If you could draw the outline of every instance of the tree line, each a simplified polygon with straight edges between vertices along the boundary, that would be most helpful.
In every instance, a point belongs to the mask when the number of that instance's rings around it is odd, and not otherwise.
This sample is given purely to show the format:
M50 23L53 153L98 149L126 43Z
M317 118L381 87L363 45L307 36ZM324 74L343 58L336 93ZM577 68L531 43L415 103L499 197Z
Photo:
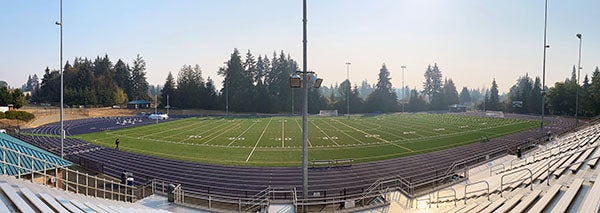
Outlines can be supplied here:
M146 64L142 57L138 55L131 66L119 59L114 65L109 59L108 55L91 60L86 58L75 58L72 65L68 62L64 65L65 77L65 104L70 105L84 105L107 106L124 103L129 100L150 100L157 94L160 107L212 109L217 110L229 110L233 112L282 113L300 113L302 105L302 89L289 87L289 77L299 70L297 62L284 52L273 53L271 57L262 54L257 57L249 50L243 55L235 48L229 58L217 72L223 79L220 83L220 89L216 90L216 83L209 77L205 78L199 65L183 65L175 76L169 71L164 84L153 86L148 84L145 75ZM316 113L323 109L334 109L343 114L348 113L346 105L349 101L350 113L442 111L455 104L467 105L480 110L498 110L508 112L531 114L541 114L542 91L547 91L545 112L558 115L573 115L575 110L575 95L578 87L580 91L580 116L592 116L600 114L600 72L597 67L590 79L587 74L579 87L574 74L563 82L557 82L553 87L542 89L539 77L533 79L527 75L519 77L508 93L501 94L494 78L489 89L470 89L464 86L459 92L452 78L443 77L440 67L435 63L425 68L422 88L393 88L388 67L383 63L379 70L377 83L373 84L363 81L358 85L353 85L347 80L337 84L320 88L309 87L309 113ZM59 99L60 73L47 68L39 84L37 75L30 76L22 87L24 91L33 91L32 101L57 103ZM311 76L311 83L315 77Z

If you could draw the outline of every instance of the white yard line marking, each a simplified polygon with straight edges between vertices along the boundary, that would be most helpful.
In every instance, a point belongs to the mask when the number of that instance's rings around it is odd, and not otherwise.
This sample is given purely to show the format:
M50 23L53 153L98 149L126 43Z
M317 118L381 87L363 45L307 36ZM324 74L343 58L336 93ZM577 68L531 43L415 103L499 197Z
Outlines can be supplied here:
M294 119L296 122L300 130L300 132L302 132L302 128L299 122L295 119ZM312 145L309 139L307 138L308 145L311 147L312 147Z
M380 136L376 136L372 138L375 138L379 140L398 147L412 152L416 152L413 150L399 145L391 142L379 137ZM354 127L348 125L344 123L337 120L333 120L335 121L354 130L362 133L366 135L370 135L372 134L363 131Z
M281 122L282 124L281 133L282 131L281 135L282 147L285 147L284 143L285 139L284 135L285 131L284 125L285 123L284 121L286 120L282 120Z
M247 163L255 150L258 144L268 128L270 123L271 123L272 119L272 117L267 124L265 128L262 132L257 141L251 152L248 156L246 160Z
M226 146L229 146L237 140L243 135L251 128L257 123L255 122L253 122L250 126L239 135Z
M365 144L365 143L361 141L350 135L344 131L341 130L335 126L328 122L326 122L327 124L340 132L345 135L355 140L361 144ZM333 120L332 118L331 120Z
M211 141L219 136L220 136L232 129L238 126L239 124L240 122L241 124L241 119L240 121L234 124L230 127L227 129L223 131L219 134L214 137L210 138L210 139L203 143L201 144L203 145Z
M338 146L340 145L336 142L327 134L318 126L313 122L315 121L311 121L312 124L318 129L332 142Z
M214 127L203 132L201 133L204 134L205 132L209 132L209 133L207 136L207 137L213 135L211 134L210 134L211 133L215 134L213 133L215 132L211 131L222 126L228 123L226 122L223 123ZM193 138L188 137L186 137L188 138L178 141L179 143L184 142ZM169 138L168 136L167 138Z

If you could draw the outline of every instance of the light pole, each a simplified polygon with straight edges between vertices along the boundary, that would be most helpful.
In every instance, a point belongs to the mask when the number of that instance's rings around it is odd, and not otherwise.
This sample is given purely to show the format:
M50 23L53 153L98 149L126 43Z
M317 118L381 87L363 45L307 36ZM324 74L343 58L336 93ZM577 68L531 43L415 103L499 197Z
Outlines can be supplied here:
M302 168L302 186L303 195L302 197L305 202L308 198L308 142L308 124L307 120L308 112L308 99L307 62L307 15L307 11L306 0L303 0L303 75L304 79L303 84L303 113L302 120L303 124L302 129ZM303 211L307 213L307 208L303 206Z
M350 62L346 62L347 70L347 77L348 87L346 96L347 102L347 116L348 120L350 118L349 103L349 95L351 91L350 86L351 88L350 84L351 86L349 79L349 67L351 64Z
M158 104L158 98L156 93L155 96L155 113L156 119L156 123L157 125L159 121L158 110L157 112Z
M546 34L547 36L547 8L548 2L549 1L545 0L544 22L544 36L543 41L544 39L543 56L543 70L542 79L541 106L541 122L540 120L541 131L540 129L541 138L543 138L545 134L544 133L544 122L545 106L544 108L545 102L545 97L546 93L545 88L545 76L546 60L546 56L547 48L549 48L549 46L547 43Z
M61 149L60 154L61 152L61 158L64 158L64 140L65 136L64 127L63 117L64 103L64 91L63 86L64 88L63 71L63 32L62 27L63 29L62 7L62 0L60 0L60 21L55 22L56 25L59 25L60 29L60 77L61 75L60 82L60 111L59 115L60 119L60 132L61 136L60 137Z
M581 62L581 48L582 38L582 34L576 34L576 36L579 40L579 46L578 63L578 67L577 86L576 102L575 117L575 121L576 119L575 127L578 127L578 113L579 105L580 87L579 83L580 79L580 71L582 68L580 64Z
M405 103L406 99L405 101L406 94L404 80L404 72L406 68L407 67L403 65L402 67L401 65L402 73L402 112L405 112Z

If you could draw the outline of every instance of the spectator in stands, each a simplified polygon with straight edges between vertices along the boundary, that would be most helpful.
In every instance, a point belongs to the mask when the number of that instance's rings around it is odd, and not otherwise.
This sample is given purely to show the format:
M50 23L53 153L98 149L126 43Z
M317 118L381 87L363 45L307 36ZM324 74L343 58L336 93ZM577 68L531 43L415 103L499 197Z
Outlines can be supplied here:
M115 141L115 145L117 146L114 148L118 150L119 149L119 145L120 141L118 137L117 137Z

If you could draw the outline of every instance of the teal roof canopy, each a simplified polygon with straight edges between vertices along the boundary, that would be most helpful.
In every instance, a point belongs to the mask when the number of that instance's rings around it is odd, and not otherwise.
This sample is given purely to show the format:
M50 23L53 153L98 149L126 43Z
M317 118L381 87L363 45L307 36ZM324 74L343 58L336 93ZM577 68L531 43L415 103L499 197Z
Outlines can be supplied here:
M0 174L11 175L25 174L31 172L32 164L33 162L33 168L36 172L41 171L53 169L59 167L74 165L72 163L44 150L17 139L6 134L0 133ZM18 168L19 164L21 168L19 172Z

